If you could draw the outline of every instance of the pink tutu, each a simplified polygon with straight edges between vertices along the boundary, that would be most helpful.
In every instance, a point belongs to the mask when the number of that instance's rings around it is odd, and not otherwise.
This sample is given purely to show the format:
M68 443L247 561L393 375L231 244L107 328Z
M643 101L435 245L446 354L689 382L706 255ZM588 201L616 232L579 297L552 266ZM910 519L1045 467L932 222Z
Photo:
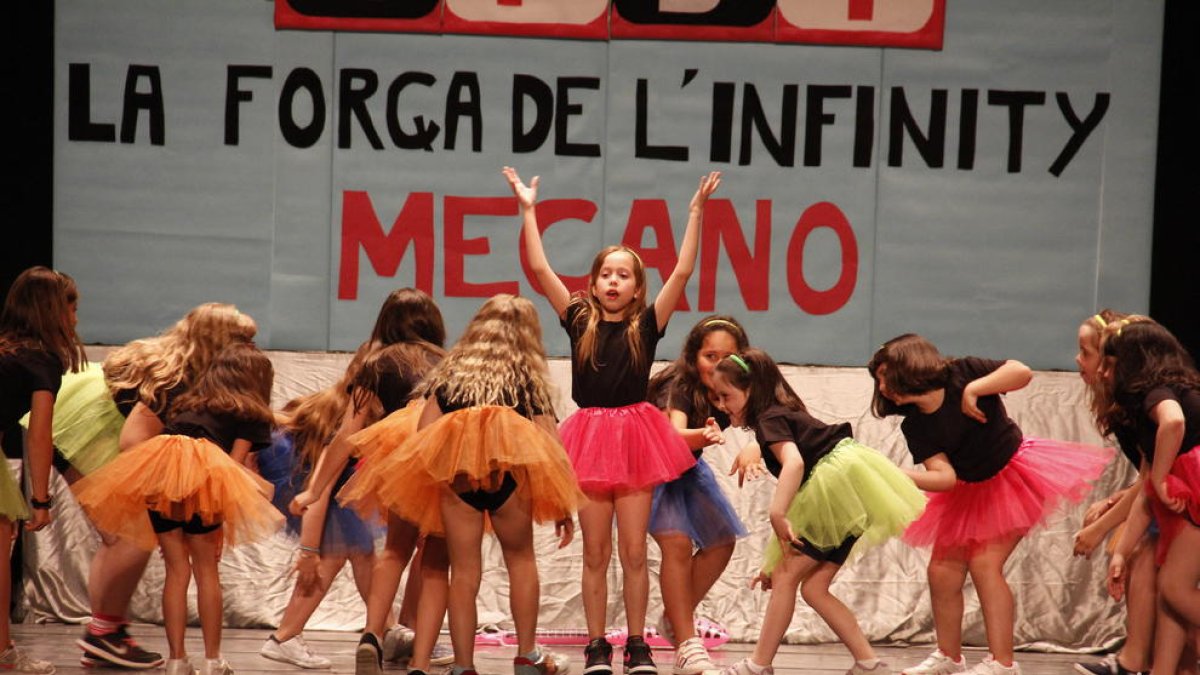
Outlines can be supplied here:
M1183 528L1188 526L1189 520L1192 526L1200 527L1200 445L1176 458L1166 479L1168 494L1174 498L1183 498L1185 502L1184 512L1176 513L1170 510L1158 499L1157 494L1149 481L1145 481L1146 496L1160 529L1156 552L1156 562L1160 566L1164 563L1170 546Z
M1027 437L1005 467L995 476L980 482L959 481L950 491L931 493L924 513L910 525L903 536L905 542L915 547L933 546L935 558L942 551L965 548L969 551L1013 534L1023 534L1042 521L1064 501L1078 503L1091 491L1090 483L1098 478L1113 456L1113 449L1091 447L1065 442Z
M615 408L582 408L562 423L560 430L562 441L577 475L580 488L587 492L602 493L645 489L673 480L695 465L696 460L679 434L662 412L648 402Z

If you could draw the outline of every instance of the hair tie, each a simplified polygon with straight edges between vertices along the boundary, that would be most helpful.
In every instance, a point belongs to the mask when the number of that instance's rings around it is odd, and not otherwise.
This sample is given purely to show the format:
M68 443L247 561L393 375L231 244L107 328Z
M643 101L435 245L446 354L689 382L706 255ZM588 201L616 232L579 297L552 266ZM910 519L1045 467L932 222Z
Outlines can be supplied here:
M738 325L728 320L716 318L707 321L702 324L703 327L707 327L719 325L723 325L731 327L735 329L740 333L742 329Z
M745 373L750 374L750 368L746 361L740 356L736 354L730 353L727 358L733 361L742 368Z
M1097 322L1102 329L1107 327L1107 323L1100 314L1096 314L1091 318Z

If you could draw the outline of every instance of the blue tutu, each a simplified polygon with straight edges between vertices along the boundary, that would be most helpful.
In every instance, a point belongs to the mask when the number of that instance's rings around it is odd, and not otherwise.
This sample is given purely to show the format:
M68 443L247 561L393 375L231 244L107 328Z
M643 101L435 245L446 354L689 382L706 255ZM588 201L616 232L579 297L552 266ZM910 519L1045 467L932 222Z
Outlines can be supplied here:
M290 514L288 506L297 493L303 490L312 467L299 466L291 435L277 430L272 437L272 446L258 453L258 465L261 476L276 487L272 502L287 518L286 529L289 534L299 537L301 529L301 518ZM337 555L347 555L373 552L375 539L382 531L381 527L365 522L352 509L341 507L335 500L331 500L327 512L320 547L322 554ZM355 472L352 461L345 468L334 485L333 493L336 494Z
M724 493L707 463L701 459L678 478L655 487L648 529L651 534L678 533L688 536L699 549L731 543L748 534L736 511Z

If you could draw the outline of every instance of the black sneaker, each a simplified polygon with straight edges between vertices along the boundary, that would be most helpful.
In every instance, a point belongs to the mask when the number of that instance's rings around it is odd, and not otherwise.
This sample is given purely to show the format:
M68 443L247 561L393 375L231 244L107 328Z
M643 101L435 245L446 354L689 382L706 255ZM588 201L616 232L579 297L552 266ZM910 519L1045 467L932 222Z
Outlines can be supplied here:
M356 649L355 658L355 675L382 675L382 651L378 640L374 634L366 631L362 636Z
M642 635L632 635L627 639L624 649L624 667L625 675L654 675L658 672L651 655L651 649Z
M585 648L585 666L583 671L584 675L612 675L612 646L603 636L591 640Z
M1091 663L1077 663L1073 666L1077 672L1086 675L1144 675L1143 671L1132 671L1125 668L1120 664L1115 654L1111 654L1100 661Z
M86 629L83 637L77 640L77 645L94 660L101 660L112 665L133 669L149 669L161 666L164 662L162 655L142 649L129 635L124 624L114 632L103 635L94 635Z

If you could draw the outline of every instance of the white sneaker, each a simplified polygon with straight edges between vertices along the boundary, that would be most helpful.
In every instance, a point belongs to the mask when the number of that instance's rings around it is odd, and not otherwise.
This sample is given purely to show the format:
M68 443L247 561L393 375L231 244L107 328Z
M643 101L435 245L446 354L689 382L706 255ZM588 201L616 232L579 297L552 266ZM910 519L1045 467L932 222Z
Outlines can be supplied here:
M382 657L383 661L397 662L411 657L415 635L415 630L401 624L396 624L385 631L382 646Z
M989 654L986 658L966 672L971 675L1020 675L1021 671L1015 659L1011 666L1003 666L998 662Z
M0 654L0 671L11 673L27 673L37 675L51 675L56 672L56 668L51 662L32 658L14 645L11 645Z
M749 656L732 665L726 667L720 671L721 675L774 675L774 670L773 666L766 666L760 667L756 665L751 666Z
M539 645L534 648L537 653L537 658L532 660L520 655L514 658L514 675L569 675L571 668L570 660L565 655L548 650Z
M437 643L433 648L431 652L430 662L431 666L446 666L454 663L454 654L452 646L441 643Z
M205 659L204 663L200 671L200 675L233 675L234 671L228 663L222 656L215 659Z
M892 672L889 664L881 660L873 667L869 669L856 661L845 675L891 675Z
M673 669L674 675L699 675L705 671L716 670L717 666L713 663L700 637L692 637L680 643L677 649Z
M196 675L196 670L186 658L182 659L168 659L164 662L166 675Z
M264 643L260 651L260 655L268 659L291 664L306 669L323 669L331 667L331 661L327 658L313 654L310 648L304 640L301 633L287 640L280 642L272 635Z
M918 665L902 670L900 675L944 675L952 673L967 672L965 657L960 656L958 661L952 660L938 649Z

